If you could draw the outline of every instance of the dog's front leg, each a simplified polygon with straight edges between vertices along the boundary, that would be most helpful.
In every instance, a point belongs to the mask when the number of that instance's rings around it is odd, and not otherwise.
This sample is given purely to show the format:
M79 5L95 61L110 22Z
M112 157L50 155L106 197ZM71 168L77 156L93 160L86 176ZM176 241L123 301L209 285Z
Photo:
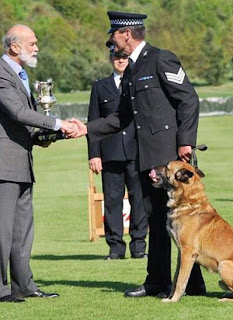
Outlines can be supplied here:
M192 254L192 249L190 248L182 248L179 254L180 258L180 262L178 258L178 262L176 274L178 274L177 280L176 281L176 276L173 280L177 282L173 284L175 291L173 288L171 295L174 291L174 294L170 298L161 300L164 302L175 302L179 301L179 300L184 293L190 276L193 265L194 265L195 259ZM180 263L180 268L179 266Z
M172 285L171 291L168 298L166 299L162 299L165 301L170 300L174 294L176 287L177 280L180 268L181 254L180 250L178 247L178 251L177 262L176 269L173 280Z

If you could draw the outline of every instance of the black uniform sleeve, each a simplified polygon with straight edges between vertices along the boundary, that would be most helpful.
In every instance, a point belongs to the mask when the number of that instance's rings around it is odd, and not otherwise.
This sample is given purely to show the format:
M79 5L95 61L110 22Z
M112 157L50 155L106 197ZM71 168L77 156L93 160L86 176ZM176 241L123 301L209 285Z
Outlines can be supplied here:
M98 96L97 87L97 82L95 82L92 87L90 99L90 101L88 113L88 121L90 121L95 120L100 118L100 112ZM88 140L88 156L89 160L95 157L101 157L100 147L100 143L99 141L92 143Z
M161 84L168 97L171 102L172 106L176 108L177 116L178 127L177 138L177 142L178 146L187 145L196 146L196 140L197 132L199 113L199 101L198 97L185 72L178 58L172 53L168 51L161 50L158 56L157 65L157 69Z
M89 142L93 143L94 142L99 141L111 136L127 127L133 119L132 111L129 107L125 98L121 95L121 97L118 111L111 114L105 118L100 118L96 120L91 121L87 123L87 127L88 133L87 137Z

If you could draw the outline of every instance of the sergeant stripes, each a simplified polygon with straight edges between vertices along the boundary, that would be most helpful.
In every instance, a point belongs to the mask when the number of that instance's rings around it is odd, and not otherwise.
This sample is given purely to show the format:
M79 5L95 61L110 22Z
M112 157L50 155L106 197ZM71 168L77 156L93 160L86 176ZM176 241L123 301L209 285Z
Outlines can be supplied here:
M185 74L184 70L180 67L180 68L177 74L175 73L165 72L165 75L168 81L173 82L178 84L182 84L185 76Z

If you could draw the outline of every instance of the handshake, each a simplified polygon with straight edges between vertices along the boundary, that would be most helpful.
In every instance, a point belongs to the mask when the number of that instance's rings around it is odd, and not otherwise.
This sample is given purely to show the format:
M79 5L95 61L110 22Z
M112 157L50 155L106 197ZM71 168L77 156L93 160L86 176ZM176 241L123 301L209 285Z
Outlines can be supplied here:
M78 119L74 118L67 120L61 120L61 130L66 136L66 138L76 138L81 137L87 134L87 128L85 124Z
M69 120L61 120L61 126L59 131L49 130L43 130L36 133L33 138L33 144L41 147L46 148L51 145L51 143L61 139L77 138L82 136L86 134L87 133L87 129L86 125L79 120L74 118L73 118Z

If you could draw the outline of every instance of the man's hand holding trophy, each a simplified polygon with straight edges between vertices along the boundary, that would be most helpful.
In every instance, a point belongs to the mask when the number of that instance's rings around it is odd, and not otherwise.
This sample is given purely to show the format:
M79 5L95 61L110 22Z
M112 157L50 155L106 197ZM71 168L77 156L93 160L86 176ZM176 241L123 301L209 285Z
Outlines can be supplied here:
M60 130L54 131L56 130L52 130L38 129L35 133L33 138L34 144L39 145L45 147L49 146L53 142L63 139L76 137L77 135L78 129L77 125L66 120L60 120ZM44 82L37 81L33 84L37 93L37 104L42 108L45 115L47 116L51 116L50 111L52 107L57 101L52 92L53 86L53 82L51 78Z

